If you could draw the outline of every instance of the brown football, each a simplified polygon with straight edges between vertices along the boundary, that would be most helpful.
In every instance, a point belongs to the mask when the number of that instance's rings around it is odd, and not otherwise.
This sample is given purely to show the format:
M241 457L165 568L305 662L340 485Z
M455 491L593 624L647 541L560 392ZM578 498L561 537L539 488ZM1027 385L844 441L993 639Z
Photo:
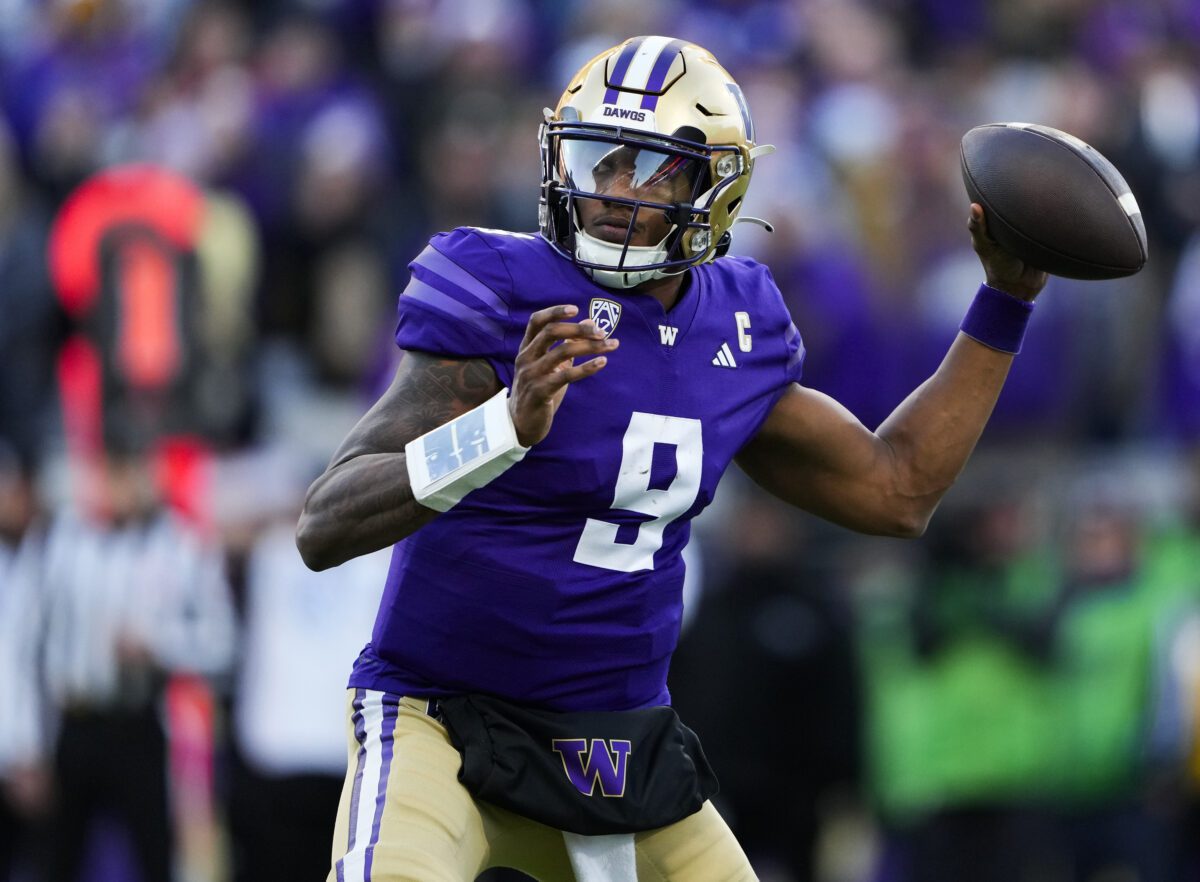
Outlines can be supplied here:
M1027 263L1050 274L1077 279L1106 279L1131 275L1141 270L1147 259L1146 231L1137 202L1121 174L1102 154L1073 135L1045 126L1021 123L993 123L972 128L961 142L962 175L970 199L984 207L989 234L995 241Z

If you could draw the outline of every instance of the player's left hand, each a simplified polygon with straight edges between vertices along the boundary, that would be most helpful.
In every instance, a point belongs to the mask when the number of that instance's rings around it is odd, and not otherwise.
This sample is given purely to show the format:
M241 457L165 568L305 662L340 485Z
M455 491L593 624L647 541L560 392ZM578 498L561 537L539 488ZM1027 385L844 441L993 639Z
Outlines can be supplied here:
M541 441L549 432L554 416L570 385L596 373L608 363L606 355L618 346L616 338L607 338L591 319L576 322L570 321L578 312L578 306L565 304L536 311L529 320L521 347L515 362L514 378L509 400L509 408L519 443L528 447ZM579 364L575 363L576 358L588 359Z
M977 203L971 203L968 225L974 249L985 271L986 281L989 286L1004 291L1021 300L1033 301L1043 288L1048 280L1047 274L1030 266L1003 248L988 236L985 216L982 207Z

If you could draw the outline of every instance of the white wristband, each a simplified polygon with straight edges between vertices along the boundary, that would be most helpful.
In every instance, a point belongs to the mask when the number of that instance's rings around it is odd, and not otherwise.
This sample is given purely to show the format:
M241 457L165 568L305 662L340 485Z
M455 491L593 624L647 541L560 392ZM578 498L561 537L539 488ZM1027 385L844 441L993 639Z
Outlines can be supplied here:
M470 492L489 483L523 458L529 448L519 444L508 407L508 389L503 389L483 404L447 423L409 442L405 448L407 469L413 495L420 504L441 512L449 510Z

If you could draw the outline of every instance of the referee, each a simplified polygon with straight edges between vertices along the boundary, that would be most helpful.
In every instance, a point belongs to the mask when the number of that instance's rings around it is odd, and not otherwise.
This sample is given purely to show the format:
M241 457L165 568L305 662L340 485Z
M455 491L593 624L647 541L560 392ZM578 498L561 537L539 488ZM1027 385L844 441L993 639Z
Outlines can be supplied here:
M34 660L21 655L30 648L28 642L15 639L29 615L21 606L24 599L13 587L22 582L21 573L32 561L38 543L31 538L37 510L32 457L23 454L0 438L0 879L5 882L21 872L32 858L37 825L47 808L49 789L45 765L40 759L38 708Z
M55 774L54 796L48 826L47 878L52 882L73 882L78 877L92 820L101 813L113 816L126 826L143 882L168 882L171 876L172 836L167 777L167 741L162 722L162 690L172 673L219 674L231 666L234 644L234 612L220 551L162 506L145 456L122 451L106 456L102 497L85 512L65 508L53 515L43 534L27 538L38 543L34 563L11 589L27 614L17 637L25 646L12 654L33 664L26 678L40 682L41 719L47 722L38 740Z

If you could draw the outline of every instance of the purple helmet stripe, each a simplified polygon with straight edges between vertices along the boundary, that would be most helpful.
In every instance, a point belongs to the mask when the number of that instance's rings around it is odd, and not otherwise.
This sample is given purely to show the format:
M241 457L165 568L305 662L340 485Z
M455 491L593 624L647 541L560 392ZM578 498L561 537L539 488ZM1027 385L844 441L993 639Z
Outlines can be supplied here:
M668 43L659 54L653 66L645 88L646 94L642 97L641 109L655 111L660 95L650 94L661 90L667 74L674 60L685 43L683 40L676 39Z
M375 809L370 840L365 854L364 879L368 882L372 877L373 851L378 840L382 817L386 801L387 787L394 749L394 733L399 711L399 702L397 696L385 694L383 700L383 719L380 736L382 747L382 763L376 797Z
M610 104L616 103L618 99L617 87L623 86L623 80L634 57L646 37L640 37L632 40L624 48L618 58L609 81L610 85L605 94L604 102Z

